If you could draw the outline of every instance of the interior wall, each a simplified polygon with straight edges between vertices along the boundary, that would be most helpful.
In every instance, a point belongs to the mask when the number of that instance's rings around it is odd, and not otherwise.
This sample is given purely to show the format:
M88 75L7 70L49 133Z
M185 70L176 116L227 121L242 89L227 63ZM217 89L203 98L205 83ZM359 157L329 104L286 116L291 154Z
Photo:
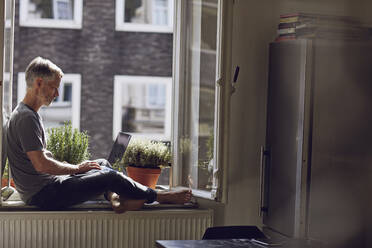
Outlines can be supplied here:
M259 216L259 176L260 146L264 144L265 135L266 109L267 70L268 62L268 44L275 38L276 26L276 17L273 6L276 0L253 0L249 1L243 0L235 0L233 8L232 67L233 72L236 65L240 67L240 72L236 87L236 92L231 96L230 119L229 162L227 166L228 180L228 191L225 218L225 225L262 225Z
M268 77L267 73L268 65L268 44L275 39L280 14L303 12L354 16L359 17L363 22L372 24L372 16L369 12L372 8L372 1L356 0L266 0L234 0L233 13L232 60L232 72L238 64L240 68L240 73L236 87L236 92L231 96L229 142L229 162L227 166L228 180L228 192L224 215L224 225L238 224L251 225L261 225L261 219L258 214L260 197L259 186L259 177L260 147L265 141L266 117L266 94Z
M312 1L306 0L279 0L278 3L278 14L293 13L300 12L315 13L333 15L351 15L350 4L350 0L310 0Z
M372 1L368 0L356 0L354 1L350 1L349 4L349 8L351 9L353 16L355 16L359 18L366 26L372 27L372 17L371 13L372 7Z

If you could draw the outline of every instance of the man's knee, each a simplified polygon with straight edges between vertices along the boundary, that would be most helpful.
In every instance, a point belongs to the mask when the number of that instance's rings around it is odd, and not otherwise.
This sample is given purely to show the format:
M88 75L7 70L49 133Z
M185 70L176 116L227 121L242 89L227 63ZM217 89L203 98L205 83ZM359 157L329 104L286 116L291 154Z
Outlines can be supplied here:
M106 180L119 181L123 178L122 177L119 173L119 172L112 169L105 167L107 168L102 168L102 170L100 172Z

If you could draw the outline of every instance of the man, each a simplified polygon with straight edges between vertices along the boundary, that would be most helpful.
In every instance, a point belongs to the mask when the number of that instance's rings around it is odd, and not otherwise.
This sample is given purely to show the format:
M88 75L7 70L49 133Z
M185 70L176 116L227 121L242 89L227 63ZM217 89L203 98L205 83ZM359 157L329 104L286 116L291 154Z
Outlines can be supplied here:
M26 204L35 205L43 209L53 210L62 209L85 201L104 193L107 200L111 202L113 210L118 213L141 208L145 202L153 202L153 201L182 204L190 201L191 191L187 190L168 192L157 192L136 182L111 168L110 164L104 159L93 161L85 161L77 165L63 163L53 159L52 155L46 148L45 131L38 110L43 106L49 106L54 99L59 96L58 89L64 72L49 60L37 56L28 66L26 70L26 77L27 91L23 101L18 104L11 116L6 129L7 153L14 181L21 198Z

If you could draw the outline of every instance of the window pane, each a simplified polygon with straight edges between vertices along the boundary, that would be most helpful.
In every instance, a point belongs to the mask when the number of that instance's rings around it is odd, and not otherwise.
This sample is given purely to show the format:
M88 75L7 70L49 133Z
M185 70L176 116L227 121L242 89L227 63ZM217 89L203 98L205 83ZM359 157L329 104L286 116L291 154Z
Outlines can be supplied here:
M63 97L63 101L66 102L71 102L72 100L72 84L70 83L66 83L64 84Z
M168 17L169 13L168 6L168 0L125 0L125 6L124 21L128 23L146 24L161 25L168 25Z
M5 45L4 50L4 62L5 60L4 68L4 72L3 99L3 109L5 116L10 116L11 110L12 112L11 99L11 90L10 85L11 75L13 71L12 67L13 63L11 52L13 40L13 37L11 27L12 15L11 11L11 7L12 1L10 0L6 0L5 5L5 13L6 19L5 23L4 40Z
M182 134L179 138L180 150L180 156L182 164L182 185L204 190L211 191L213 164L213 143L215 111L216 51L217 15L217 0L201 0L197 1L187 1L186 20L187 24L186 39L186 56L185 61L186 67L185 71L184 90L182 93L185 99L184 106L184 116L180 119L183 123Z
M165 123L166 101L170 101L166 97L166 85L162 84L132 82L134 83L124 83L122 87L122 93L121 116L122 120L121 131L142 134L165 134Z
M28 17L32 19L52 19L69 20L73 20L73 12L74 0L29 0L28 7Z
M165 107L166 95L166 89L165 85L161 85L151 84L149 85L148 86L148 105L151 109L151 107L163 108ZM155 111L155 115L156 113L160 116L160 112L159 111Z

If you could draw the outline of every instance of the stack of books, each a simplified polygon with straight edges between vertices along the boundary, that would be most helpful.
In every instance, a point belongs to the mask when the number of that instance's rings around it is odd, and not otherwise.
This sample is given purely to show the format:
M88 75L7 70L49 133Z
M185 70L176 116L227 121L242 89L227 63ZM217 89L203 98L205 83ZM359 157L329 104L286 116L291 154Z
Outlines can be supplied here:
M361 22L351 17L346 16L324 15L320 14L300 13L284 14L280 16L280 21L278 26L276 42L291 40L302 38L315 38L338 39L369 39L369 29L363 26Z

